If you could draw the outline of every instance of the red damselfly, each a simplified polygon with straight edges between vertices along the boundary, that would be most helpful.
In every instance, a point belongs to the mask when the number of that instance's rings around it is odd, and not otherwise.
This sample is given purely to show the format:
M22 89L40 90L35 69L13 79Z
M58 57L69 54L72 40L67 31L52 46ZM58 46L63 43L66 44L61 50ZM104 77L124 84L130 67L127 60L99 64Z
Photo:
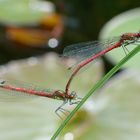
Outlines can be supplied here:
M51 98L52 99L62 100L63 102L55 111L56 114L61 118L61 117L58 112L59 111L66 115L66 112L70 112L62 107L67 103L71 104L70 105L74 104L78 104L80 102L81 98L77 97L77 96L76 92L72 91L69 95L67 94L65 94L65 92L61 90L57 90L45 89L40 88L36 86L32 85L22 82L18 81L16 82L5 80L1 80L0 83L0 100L6 101L10 100L15 99L18 101L18 99L23 99L35 96Z
M69 91L70 85L73 79L80 69L87 65L89 63L93 61L97 58L116 48L121 47L123 47L124 51L129 51L125 47L130 44L134 44L140 41L140 33L127 33L118 37L114 37L113 39L102 41L104 42L97 41L93 41L80 43L71 45L66 47L63 52L63 56L66 57L79 58L78 63L74 70L73 71L66 85L65 92L68 96L69 95Z

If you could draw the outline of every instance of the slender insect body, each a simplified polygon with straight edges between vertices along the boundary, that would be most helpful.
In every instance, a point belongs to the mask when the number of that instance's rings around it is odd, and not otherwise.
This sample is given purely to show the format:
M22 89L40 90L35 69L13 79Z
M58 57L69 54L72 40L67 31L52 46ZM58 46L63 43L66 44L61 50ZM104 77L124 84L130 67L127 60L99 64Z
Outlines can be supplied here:
M67 99L68 100L72 100L76 98L76 97L70 94L71 95L67 95L63 92L65 91L59 90L53 91L49 90L51 91L46 90L45 92L45 89L39 90L41 89L36 89L32 87L33 88L27 87L25 88L24 86L18 87L14 85L10 85L7 81L2 81L0 84L0 89L6 90L10 92L11 91L15 91L16 96L18 94L25 93L25 95L30 95L39 96L46 97L59 100L63 100Z
M27 96L33 97L31 96L34 96L45 97L58 100L62 100L63 101L62 105L61 105L57 108L55 112L56 112L57 115L61 118L61 117L58 112L59 111L66 115L65 111L66 112L68 112L67 110L63 109L63 106L68 103L70 104L70 105L79 103L81 99L82 98L77 97L77 94L75 92L71 92L69 95L65 94L65 92L61 90L55 90L55 91L48 89L43 89L35 87L34 86L30 87L24 83L24 84L18 82L20 86L18 86L15 84L11 82L6 80L2 80L0 83L0 99L2 99L3 98L5 102L8 96L8 99L12 99L12 97L17 97L15 96L23 98ZM19 101L18 98L14 101Z
M130 44L134 44L138 42L139 42L140 37L140 33L127 33L125 34L124 34L119 37L114 38L114 39L107 40L104 42L97 41L93 41L81 43L76 44L72 45L69 46L64 49L63 54L66 58L66 56L70 57L72 56L73 58L75 54L76 58L78 55L84 58L84 60L82 59L81 58L82 62L79 62L79 63L72 73L66 85L65 89L65 93L68 94L69 94L69 91L70 85L72 81L75 76L79 71L79 70L85 66L89 63L93 61L101 56L102 56L108 52L114 49L119 47L123 47L124 50L124 47Z

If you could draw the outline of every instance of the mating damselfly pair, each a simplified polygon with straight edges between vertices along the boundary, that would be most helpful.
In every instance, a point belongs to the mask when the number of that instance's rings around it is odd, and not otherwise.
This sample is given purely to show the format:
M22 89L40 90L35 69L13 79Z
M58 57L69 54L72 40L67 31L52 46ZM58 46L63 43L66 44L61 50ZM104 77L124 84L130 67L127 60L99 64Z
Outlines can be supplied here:
M139 42L140 37L140 33L127 33L118 37L114 37L113 39L102 41L93 41L75 44L73 45L71 45L65 48L63 54L64 57L79 57L80 59L77 64L66 84L65 90L54 90L38 88L35 86L29 86L29 84L21 83L19 85L17 81L17 85L14 81L9 81L6 79L1 79L0 84L0 98L6 99L8 95L9 96L17 96L22 95L27 96L27 95L32 97L33 96L39 96L46 97L52 99L62 100L63 102L55 111L58 116L60 116L58 112L59 111L65 114L65 112L69 112L62 107L67 103L71 104L70 105L74 104L78 104L81 100L82 99L76 95L78 94L74 91L71 92L70 89L70 85L73 79L79 71L82 68L99 57L114 49L119 47L123 47L124 50L127 51L126 46L128 46L130 44L134 44L138 42ZM23 98L23 96L20 97Z

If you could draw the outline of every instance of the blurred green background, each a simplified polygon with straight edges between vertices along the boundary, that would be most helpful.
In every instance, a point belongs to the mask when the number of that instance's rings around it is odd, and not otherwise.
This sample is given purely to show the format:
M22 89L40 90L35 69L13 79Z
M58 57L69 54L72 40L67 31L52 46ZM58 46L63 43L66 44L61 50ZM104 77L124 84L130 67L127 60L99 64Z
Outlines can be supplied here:
M62 53L64 48L68 45L75 43L99 39L100 41L120 35L127 32L138 32L140 23L140 2L137 0L85 0L73 0L69 1L61 0L44 1L40 0L0 0L0 77L14 81L19 80L27 82L47 88L64 90L67 81L71 73L71 71L66 70L76 60L67 59L59 57ZM61 140L90 140L94 139L101 140L110 140L114 139L119 140L140 140L140 110L139 105L140 93L140 69L139 56L138 54L122 68L103 88L96 92L96 94L88 100L81 110L77 112L75 116L67 126L59 138ZM49 140L50 138L61 123L61 121L54 112L57 107L61 104L61 101L40 98L25 102L0 102L0 140ZM78 96L84 96L91 87L122 58L125 56L124 51L120 48L115 50L90 65L93 65L86 70L79 73L72 83L71 90L75 90ZM72 110L73 106L67 106L67 110ZM127 48L130 50L136 46L131 46Z

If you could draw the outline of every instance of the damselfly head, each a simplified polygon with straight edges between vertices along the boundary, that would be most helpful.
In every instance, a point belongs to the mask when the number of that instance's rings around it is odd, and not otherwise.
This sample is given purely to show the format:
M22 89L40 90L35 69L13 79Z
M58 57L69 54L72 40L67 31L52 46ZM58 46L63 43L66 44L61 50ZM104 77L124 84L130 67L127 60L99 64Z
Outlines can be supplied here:
M132 40L133 38L132 34L130 33L126 33L122 35L121 38L123 41Z
M72 91L70 95L72 99L76 100L80 100L81 102L82 98L78 97L75 91Z
M72 91L70 95L72 97L70 98L77 99L77 95L75 91Z
M134 41L138 39L140 37L135 33L126 33L122 35L121 38L122 41Z
M2 85L7 81L2 80L0 80L0 85Z

